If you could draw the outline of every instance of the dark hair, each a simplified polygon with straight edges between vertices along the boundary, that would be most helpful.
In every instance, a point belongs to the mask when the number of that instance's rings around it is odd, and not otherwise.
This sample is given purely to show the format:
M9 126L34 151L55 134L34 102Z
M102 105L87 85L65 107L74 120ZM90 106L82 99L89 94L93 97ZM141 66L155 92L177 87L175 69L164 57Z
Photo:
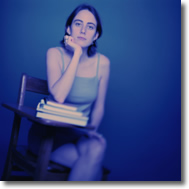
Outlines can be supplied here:
M84 4L82 4L75 8L75 9L70 15L67 20L65 27L65 35L69 35L66 30L67 30L68 27L71 26L73 20L78 13L82 10L87 10L91 12L94 16L97 22L97 24L96 33L97 31L99 35L98 38L100 38L102 34L102 27L100 18L98 13L95 8L90 5ZM88 48L88 49L87 53L89 57L94 55L96 52L97 45L96 43L96 39ZM64 37L61 42L61 43L65 49L64 39Z

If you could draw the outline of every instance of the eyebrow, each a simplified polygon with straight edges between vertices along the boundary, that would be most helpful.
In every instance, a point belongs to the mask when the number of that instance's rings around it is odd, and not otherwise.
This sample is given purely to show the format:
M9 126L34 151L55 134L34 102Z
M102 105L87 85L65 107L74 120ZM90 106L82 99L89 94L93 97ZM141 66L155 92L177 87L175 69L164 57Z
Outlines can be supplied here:
M76 19L72 22L77 22L78 21L83 23L83 21L79 19ZM86 24L91 24L95 26L96 26L93 22L89 22Z

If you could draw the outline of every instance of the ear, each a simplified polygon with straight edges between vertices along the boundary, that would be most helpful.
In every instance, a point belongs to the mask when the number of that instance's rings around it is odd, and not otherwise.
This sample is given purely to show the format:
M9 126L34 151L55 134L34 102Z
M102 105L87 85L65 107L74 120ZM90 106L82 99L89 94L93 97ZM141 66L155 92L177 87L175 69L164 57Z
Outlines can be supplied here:
M71 30L69 26L68 26L66 31L67 31L68 34L71 35Z
M97 31L94 37L94 41L98 39L99 33Z

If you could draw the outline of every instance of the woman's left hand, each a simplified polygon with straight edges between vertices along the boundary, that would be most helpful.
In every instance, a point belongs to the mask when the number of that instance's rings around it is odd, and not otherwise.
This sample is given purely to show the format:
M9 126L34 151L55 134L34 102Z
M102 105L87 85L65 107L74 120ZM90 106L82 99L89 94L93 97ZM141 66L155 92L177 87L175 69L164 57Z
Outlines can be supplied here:
M101 142L105 142L105 140L102 134L98 133L95 131L89 131L88 133L87 131L87 135L86 133L87 137L91 138L95 138L101 141Z

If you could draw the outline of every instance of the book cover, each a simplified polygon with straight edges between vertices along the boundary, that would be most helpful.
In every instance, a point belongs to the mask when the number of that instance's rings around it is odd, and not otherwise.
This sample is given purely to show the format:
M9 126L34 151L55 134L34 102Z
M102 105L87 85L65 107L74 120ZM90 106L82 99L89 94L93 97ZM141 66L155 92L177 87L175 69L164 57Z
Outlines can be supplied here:
M77 107L67 103L63 103L63 104L50 100L46 98L44 99L42 99L41 102L42 103L52 106L57 108L66 109L72 111L76 111L79 109Z
M57 111L57 108L51 107L48 105L43 104L39 103L36 110L41 112L50 113L48 114L53 114L61 116L63 116L76 119L85 120L87 121L88 119L88 117L84 116L83 115L81 112L74 112L66 110L60 110L58 109Z
M87 125L87 121L86 120L82 120L70 118L58 115L51 114L43 112L37 112L36 115L36 117L41 118L47 119L51 120L58 121L71 124L79 126L85 126Z
M55 113L63 113L76 116L83 116L83 113L82 112L69 110L67 109L59 108L46 104L40 102L37 107L37 110L40 109L40 111L45 110L49 110Z

